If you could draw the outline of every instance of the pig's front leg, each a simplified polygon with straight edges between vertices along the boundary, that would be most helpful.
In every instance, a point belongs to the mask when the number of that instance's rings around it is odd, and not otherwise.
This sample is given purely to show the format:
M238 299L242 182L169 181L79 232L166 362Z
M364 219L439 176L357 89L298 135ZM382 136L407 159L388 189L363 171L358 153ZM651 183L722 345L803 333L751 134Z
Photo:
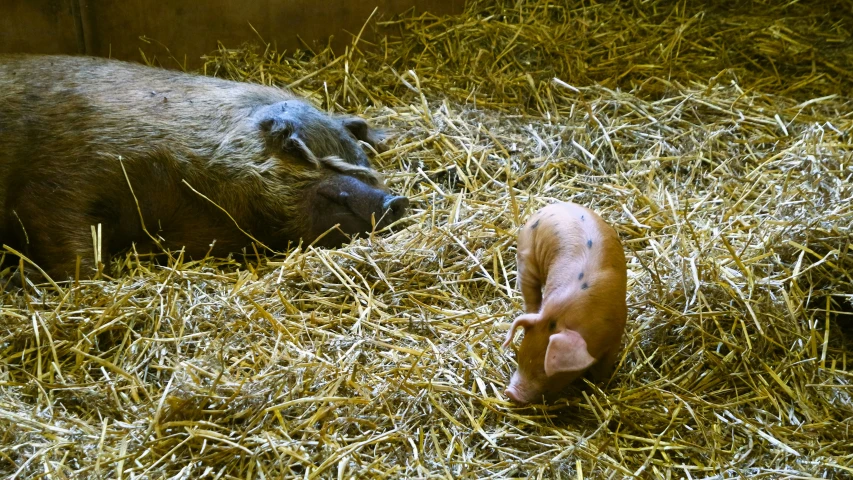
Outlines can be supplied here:
M524 301L525 313L537 313L540 311L542 302L542 283L539 278L538 273L521 259L519 259L518 268L517 288L521 291Z
M44 270L56 282L76 277L77 257L80 256L80 276L86 278L92 278L98 269L95 262L92 226L102 222L101 254L103 263L108 264L112 227L99 213L113 208L114 202L90 202L82 187L76 191L59 180L41 178L25 183L15 190L14 200L8 206L11 215L17 220L10 236L27 256Z

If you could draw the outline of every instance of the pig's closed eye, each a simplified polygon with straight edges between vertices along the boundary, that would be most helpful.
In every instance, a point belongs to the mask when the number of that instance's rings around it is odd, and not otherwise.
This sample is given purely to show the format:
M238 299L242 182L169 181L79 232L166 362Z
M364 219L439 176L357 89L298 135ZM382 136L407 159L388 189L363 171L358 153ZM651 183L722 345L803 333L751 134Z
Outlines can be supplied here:
M319 192L325 197L333 202L343 206L346 206L349 193L344 191L336 191L334 192L324 191Z

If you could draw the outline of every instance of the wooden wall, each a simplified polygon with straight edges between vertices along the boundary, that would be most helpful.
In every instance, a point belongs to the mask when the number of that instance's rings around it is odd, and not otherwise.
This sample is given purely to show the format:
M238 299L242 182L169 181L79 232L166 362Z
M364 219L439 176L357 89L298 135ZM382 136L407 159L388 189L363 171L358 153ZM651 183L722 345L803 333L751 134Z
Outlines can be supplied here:
M298 37L313 47L322 46L333 36L332 46L341 51L353 39L349 32L356 35L375 7L379 7L377 16L387 19L414 8L416 13L429 12L438 15L461 12L465 0L142 0L0 0L0 53L81 53L137 61L141 59L140 49L148 55L155 55L166 65L167 50L182 62L186 59L190 68L201 64L199 57L216 49L218 40L228 47L236 47L245 41L258 41L258 33L266 41L288 50L303 46ZM152 42L140 40L143 36Z
M0 52L7 53L21 52L26 53L80 53L83 47L81 26L76 24L78 4L78 0L0 0Z

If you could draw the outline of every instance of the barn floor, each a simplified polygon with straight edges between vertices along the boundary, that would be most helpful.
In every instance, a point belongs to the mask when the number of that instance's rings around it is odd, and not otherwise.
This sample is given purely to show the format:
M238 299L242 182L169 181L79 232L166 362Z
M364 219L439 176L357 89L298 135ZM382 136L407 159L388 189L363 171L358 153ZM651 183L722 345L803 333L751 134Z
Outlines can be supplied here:
M234 260L184 261L177 253L167 267L130 254L113 262L112 279L73 284L6 287L0 312L0 476L7 478L618 478L850 478L853 474L853 264L851 253L853 214L853 12L849 1L743 2L734 11L676 1L580 3L522 0L475 3L461 17L414 17L384 26L404 35L369 48L363 38L350 52L282 53L273 48L229 46L209 56L205 74L292 87L328 110L360 113L396 133L389 151L376 158L393 188L413 199L413 215L388 234L377 234L337 250L296 250L269 257L252 253ZM516 356L499 345L522 304L515 286L515 231L534 210L558 199L590 205L618 229L629 261L629 322L619 369L606 384L579 384L557 405L514 408L502 395Z

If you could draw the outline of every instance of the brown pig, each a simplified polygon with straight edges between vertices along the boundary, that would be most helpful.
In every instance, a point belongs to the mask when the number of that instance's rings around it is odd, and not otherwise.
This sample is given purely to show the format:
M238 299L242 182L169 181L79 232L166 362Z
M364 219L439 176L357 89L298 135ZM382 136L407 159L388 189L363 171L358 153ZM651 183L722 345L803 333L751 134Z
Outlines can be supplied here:
M627 316L626 293L627 272L625 256L617 232L590 209L571 203L558 203L544 207L535 213L519 233L517 249L518 287L522 292L526 313L516 318L507 334L504 347L510 344L518 327L523 327L525 332L517 357L518 369L512 376L510 384L505 393L512 401L523 404L552 399L588 369L595 376L600 378L609 373L618 356Z
M302 241L308 244L325 234L316 245L330 248L347 241L347 236L383 227L403 216L409 199L391 194L379 173L373 169L361 143L380 149L382 137L361 118L329 115L290 92L278 88L219 79L93 57L0 55L0 242L23 252L52 276L64 278L74 275L80 257L83 277L93 275L96 243L105 264L110 255L133 245L182 249L189 257L222 256L245 249L255 239L277 251ZM101 241L93 242L92 226L101 225Z

